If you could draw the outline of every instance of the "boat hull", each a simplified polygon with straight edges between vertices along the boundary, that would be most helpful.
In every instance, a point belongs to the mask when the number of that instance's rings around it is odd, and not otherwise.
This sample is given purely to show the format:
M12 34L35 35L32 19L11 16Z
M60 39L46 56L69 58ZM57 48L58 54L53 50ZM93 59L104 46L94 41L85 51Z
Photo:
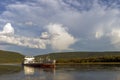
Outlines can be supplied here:
M55 64L51 64L47 63L43 64L45 63L29 63L25 64L23 63L24 66L28 66L35 67L48 68L55 68Z

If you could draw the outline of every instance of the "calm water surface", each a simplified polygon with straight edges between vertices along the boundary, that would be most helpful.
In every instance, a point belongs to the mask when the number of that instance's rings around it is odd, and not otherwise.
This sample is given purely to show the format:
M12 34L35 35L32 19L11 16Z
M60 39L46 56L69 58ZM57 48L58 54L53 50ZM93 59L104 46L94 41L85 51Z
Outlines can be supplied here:
M24 66L23 67L19 65L14 66L12 70L12 65L10 66L7 67L8 71L6 74L6 67L3 71L3 68L1 68L2 67L4 66L0 66L0 70L1 73L4 73L2 74L0 74L0 80L120 80L120 65L68 65L70 66L66 65L63 65L59 66L59 65L54 69L50 69L36 68ZM20 69L17 69L18 68Z

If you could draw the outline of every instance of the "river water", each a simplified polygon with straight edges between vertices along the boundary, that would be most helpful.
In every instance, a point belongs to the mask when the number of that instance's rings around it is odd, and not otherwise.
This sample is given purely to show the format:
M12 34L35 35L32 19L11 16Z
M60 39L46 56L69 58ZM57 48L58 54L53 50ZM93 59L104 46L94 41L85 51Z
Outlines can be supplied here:
M57 67L55 68L50 69L48 68L45 69L41 68L36 68L24 66L18 65L11 65L7 67L7 65L4 66L7 68L3 69L4 65L0 66L0 80L120 80L120 65L57 65ZM20 69L17 69L18 68Z

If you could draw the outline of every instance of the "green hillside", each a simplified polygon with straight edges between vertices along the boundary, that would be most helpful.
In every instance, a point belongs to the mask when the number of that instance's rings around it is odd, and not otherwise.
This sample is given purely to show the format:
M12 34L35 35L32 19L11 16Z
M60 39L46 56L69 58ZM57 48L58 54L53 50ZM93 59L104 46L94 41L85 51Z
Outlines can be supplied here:
M21 63L22 60L23 62L23 57L25 57L21 54L16 52L4 51L0 50L0 63Z
M39 58L40 57L44 57L44 58L48 56L49 57L53 59L56 59L58 63L84 63L88 62L86 63L91 62L120 62L120 52L65 52L63 53L53 53L42 55L36 56L38 60Z
M65 59L78 58L83 58L94 57L107 56L120 56L120 52L63 52L59 53L51 53L43 55L39 55L35 57L44 57L48 56L54 59Z

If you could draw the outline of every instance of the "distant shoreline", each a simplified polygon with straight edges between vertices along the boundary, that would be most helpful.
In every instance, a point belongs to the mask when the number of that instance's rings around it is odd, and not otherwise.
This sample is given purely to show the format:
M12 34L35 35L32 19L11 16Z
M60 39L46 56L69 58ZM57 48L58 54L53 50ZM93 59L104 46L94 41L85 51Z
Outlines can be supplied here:
M77 65L78 64L78 65L82 64L80 65L85 64L92 64L90 65L94 64L93 65L99 64L103 65L101 64L120 64L120 62L98 62L96 63L56 63L56 65Z
M15 66L21 65L21 63L1 63L0 66L2 65L6 65Z
M91 62L89 63L56 63L56 65L102 65L107 64L105 65L109 64L107 65L112 64L110 65L115 64L120 64L120 62L92 62L94 63ZM1 65L12 65L10 66L14 65L13 66L17 65L21 65L21 63L4 63L0 64Z

